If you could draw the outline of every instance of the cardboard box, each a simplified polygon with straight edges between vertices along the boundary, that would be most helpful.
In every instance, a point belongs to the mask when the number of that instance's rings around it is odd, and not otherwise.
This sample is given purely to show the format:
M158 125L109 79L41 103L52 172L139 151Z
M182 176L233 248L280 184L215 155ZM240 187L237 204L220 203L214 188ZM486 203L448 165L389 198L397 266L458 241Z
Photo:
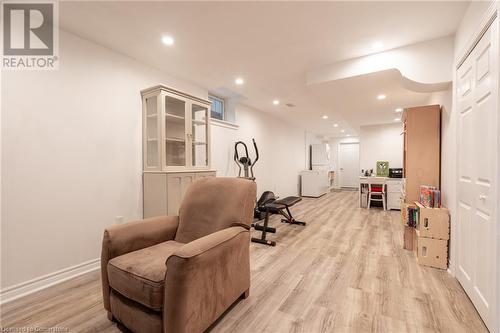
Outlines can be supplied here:
M416 258L417 256L418 239L418 237L417 230L415 229L414 228L413 237L413 251Z
M445 208L432 208L426 207L419 203L415 202L419 210L419 215L416 228L419 232L420 237L432 238L445 240L449 240L450 226L450 218L449 211Z
M409 204L404 202L401 202L401 211L400 209L401 214L401 218L402 224L406 226L406 221L408 220L407 215L407 208Z
M429 238L421 236L418 230L416 230L416 249L415 253L416 253L417 262L421 265L437 268L443 269L447 269L448 265L448 241L446 240Z
M404 229L404 249L412 251L414 247L413 242L414 244L414 237L415 229L411 227L407 226L405 226Z

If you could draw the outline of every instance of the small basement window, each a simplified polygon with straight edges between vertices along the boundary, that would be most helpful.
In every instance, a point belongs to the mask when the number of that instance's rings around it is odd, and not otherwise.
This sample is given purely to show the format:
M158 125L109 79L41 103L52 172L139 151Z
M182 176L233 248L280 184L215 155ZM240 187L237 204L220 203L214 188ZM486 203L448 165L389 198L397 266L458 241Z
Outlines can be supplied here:
M220 120L224 120L225 116L224 103L224 99L211 95L209 95L208 98L211 103L211 118L217 119Z

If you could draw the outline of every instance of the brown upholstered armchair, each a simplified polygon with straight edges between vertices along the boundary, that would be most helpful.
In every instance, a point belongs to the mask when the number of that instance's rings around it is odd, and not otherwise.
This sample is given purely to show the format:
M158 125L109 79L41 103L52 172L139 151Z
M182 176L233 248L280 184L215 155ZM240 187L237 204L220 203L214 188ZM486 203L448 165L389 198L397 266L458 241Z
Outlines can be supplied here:
M101 266L104 305L110 320L117 320L134 332L166 332L170 333L203 332L239 297L247 297L250 284L249 251L249 228L252 220L256 194L255 182L237 178L203 178L196 181L187 189L178 216L161 216L114 226L105 230L103 240Z

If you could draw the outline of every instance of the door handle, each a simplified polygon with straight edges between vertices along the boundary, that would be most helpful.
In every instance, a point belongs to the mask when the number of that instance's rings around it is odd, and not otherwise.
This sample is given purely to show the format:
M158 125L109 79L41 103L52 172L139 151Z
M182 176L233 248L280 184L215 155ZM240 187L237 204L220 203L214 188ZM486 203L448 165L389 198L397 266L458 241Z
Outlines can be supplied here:
M479 195L479 199L483 201L486 200L487 196L485 195Z

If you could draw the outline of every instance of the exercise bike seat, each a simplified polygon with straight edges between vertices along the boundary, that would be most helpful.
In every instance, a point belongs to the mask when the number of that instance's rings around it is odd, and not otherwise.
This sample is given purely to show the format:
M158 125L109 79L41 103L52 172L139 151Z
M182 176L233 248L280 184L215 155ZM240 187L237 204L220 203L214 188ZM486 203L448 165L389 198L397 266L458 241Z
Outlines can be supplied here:
M301 201L302 199L301 197L289 196L290 197L285 197L285 198L274 201L275 204L279 204L284 205L288 207L290 207Z

